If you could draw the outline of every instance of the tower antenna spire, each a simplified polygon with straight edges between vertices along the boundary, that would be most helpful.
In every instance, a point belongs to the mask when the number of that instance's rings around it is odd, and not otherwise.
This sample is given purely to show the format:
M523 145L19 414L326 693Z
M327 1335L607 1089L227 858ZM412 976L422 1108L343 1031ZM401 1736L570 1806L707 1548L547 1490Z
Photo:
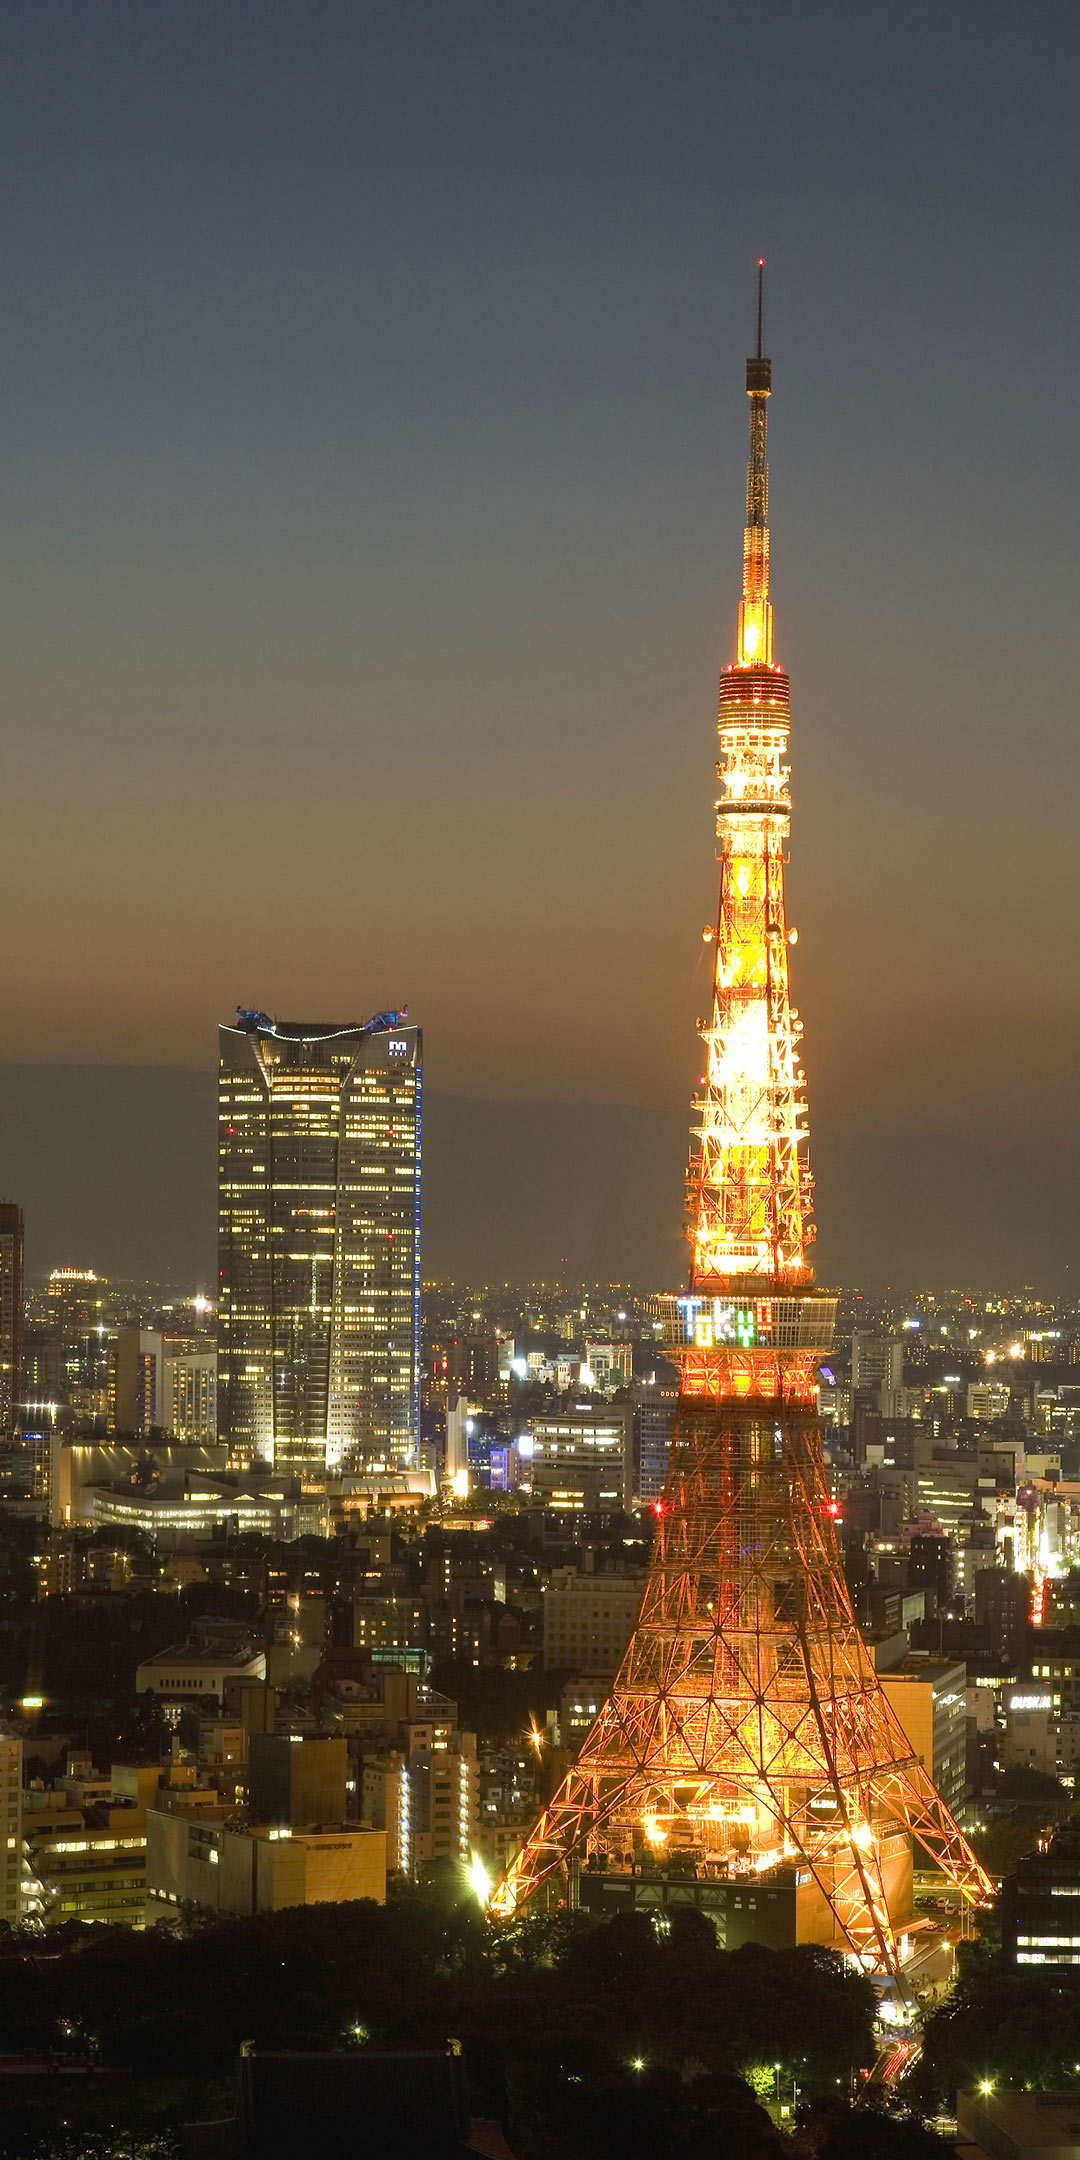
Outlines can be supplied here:
M757 332L757 357L760 361L762 357L763 305L763 280L764 258L758 258L758 265Z

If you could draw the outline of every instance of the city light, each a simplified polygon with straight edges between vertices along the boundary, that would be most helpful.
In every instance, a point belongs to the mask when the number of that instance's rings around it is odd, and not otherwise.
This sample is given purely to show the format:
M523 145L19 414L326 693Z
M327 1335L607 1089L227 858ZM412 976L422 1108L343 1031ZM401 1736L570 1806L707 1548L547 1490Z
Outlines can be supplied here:
M480 1857L474 1851L466 1868L466 1875L473 1893L482 1907L486 1908L490 1902L493 1885L493 1880Z

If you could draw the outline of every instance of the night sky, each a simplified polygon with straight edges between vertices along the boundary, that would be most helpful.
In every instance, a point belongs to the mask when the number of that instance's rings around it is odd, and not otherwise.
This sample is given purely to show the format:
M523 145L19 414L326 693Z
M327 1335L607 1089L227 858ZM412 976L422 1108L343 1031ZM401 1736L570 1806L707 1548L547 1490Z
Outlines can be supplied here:
M1078 1060L1076 598L1079 18L1071 4L791 5L265 0L116 5L8 0L0 30L3 807L7 907L0 1057L9 1063L210 1067L218 1022L243 1002L290 1017L351 1018L400 1002L424 1025L429 1083L442 1094L681 1109L696 1065L693 1020L707 1005L716 671L734 651L755 259L765 254L776 657L792 676L794 994L805 1021L812 1126L834 1136L960 1136L982 1148L1051 1150L1072 1129ZM6 1133L0 1180L18 1186L18 1134Z

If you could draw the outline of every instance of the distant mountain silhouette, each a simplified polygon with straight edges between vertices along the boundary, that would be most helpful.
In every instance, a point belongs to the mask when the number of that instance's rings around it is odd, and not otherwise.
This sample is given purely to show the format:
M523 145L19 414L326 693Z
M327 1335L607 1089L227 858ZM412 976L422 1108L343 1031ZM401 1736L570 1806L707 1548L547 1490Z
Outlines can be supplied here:
M570 1279L627 1281L643 1287L681 1282L687 1260L680 1225L689 1118L677 1113L615 1106L478 1100L427 1093L424 1099L424 1275L477 1280L554 1278L564 1266ZM212 1288L215 1278L215 1081L210 1073L175 1068L0 1065L0 1195L21 1202L27 1215L27 1269L38 1274L62 1263L92 1265L101 1272ZM820 1280L849 1284L1054 1290L1066 1287L1080 1192L1080 1151L983 1148L945 1136L815 1136L813 1150L820 1239L812 1254Z

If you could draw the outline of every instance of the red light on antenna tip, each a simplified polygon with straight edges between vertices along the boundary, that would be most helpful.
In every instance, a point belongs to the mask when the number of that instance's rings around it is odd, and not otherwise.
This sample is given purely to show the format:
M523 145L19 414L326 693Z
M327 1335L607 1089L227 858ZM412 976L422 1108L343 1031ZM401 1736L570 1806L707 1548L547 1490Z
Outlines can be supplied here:
M764 258L758 258L758 267L764 267Z

